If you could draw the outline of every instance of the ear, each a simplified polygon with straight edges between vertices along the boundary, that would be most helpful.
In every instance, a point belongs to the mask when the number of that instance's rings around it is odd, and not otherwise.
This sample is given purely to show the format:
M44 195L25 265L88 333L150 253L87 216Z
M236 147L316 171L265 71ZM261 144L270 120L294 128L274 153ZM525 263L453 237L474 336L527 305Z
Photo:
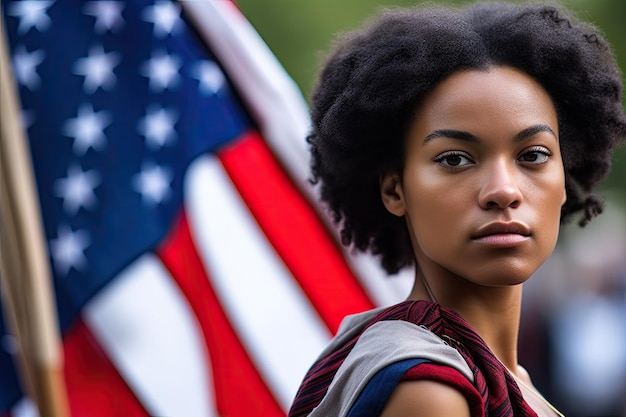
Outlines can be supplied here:
M405 215L406 209L400 177L396 171L389 171L389 172L382 174L380 178L380 190L383 203L388 211L396 216L401 217Z

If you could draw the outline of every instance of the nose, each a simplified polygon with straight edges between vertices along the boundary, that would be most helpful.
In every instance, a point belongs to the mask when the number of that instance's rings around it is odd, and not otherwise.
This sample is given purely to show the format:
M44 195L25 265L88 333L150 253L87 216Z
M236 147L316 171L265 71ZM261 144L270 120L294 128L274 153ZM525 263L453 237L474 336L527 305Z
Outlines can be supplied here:
M485 210L493 209L517 208L522 202L523 196L515 175L516 168L514 162L502 161L496 161L485 171L485 179L481 187L479 194L479 205Z

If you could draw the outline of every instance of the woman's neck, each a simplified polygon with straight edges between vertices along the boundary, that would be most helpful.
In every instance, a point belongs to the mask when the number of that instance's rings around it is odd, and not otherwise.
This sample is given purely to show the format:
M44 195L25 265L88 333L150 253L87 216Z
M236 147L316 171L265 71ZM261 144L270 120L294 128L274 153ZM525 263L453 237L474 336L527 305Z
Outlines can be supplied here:
M423 276L417 273L413 289L408 298L414 300L428 300L436 302L455 311L465 319L483 339L494 354L510 371L517 373L517 357L518 336L521 306L522 285L502 287L489 287L479 286L457 278L460 282L442 283L443 279L433 280L425 280Z

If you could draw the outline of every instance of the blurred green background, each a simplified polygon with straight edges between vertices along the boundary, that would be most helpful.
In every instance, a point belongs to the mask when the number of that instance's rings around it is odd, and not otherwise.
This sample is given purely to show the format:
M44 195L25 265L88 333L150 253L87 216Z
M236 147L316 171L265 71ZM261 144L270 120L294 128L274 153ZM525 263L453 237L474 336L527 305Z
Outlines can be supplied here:
M307 97L314 82L316 73L321 60L331 41L337 33L357 27L381 7L408 6L420 3L412 0L237 0L238 5L275 54L287 71L299 86L303 94ZM591 22L598 26L612 45L623 73L626 71L626 26L623 21L626 14L626 0L562 0L561 3L575 11L583 19ZM613 171L603 187L603 193L614 202L626 207L626 147L622 147L615 155ZM471 1L431 1L431 3L466 4Z

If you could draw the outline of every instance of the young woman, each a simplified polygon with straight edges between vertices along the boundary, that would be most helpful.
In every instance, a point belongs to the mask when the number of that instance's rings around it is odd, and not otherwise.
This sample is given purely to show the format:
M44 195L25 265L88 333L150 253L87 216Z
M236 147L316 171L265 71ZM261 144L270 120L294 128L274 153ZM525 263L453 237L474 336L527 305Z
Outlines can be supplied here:
M346 318L335 338L306 375L289 416L413 416L556 416L561 414L534 389L527 373L518 365L517 345L522 285L553 252L561 222L580 212L581 226L601 212L602 204L592 191L609 171L611 152L626 138L626 117L622 105L622 88L619 71L607 43L592 26L577 21L570 13L550 5L481 3L462 9L428 7L384 12L363 29L341 37L322 69L312 97L313 128L308 140L311 146L313 180L320 184L321 196L341 230L342 243L377 255L390 275L409 265L415 267L415 284L406 302Z

